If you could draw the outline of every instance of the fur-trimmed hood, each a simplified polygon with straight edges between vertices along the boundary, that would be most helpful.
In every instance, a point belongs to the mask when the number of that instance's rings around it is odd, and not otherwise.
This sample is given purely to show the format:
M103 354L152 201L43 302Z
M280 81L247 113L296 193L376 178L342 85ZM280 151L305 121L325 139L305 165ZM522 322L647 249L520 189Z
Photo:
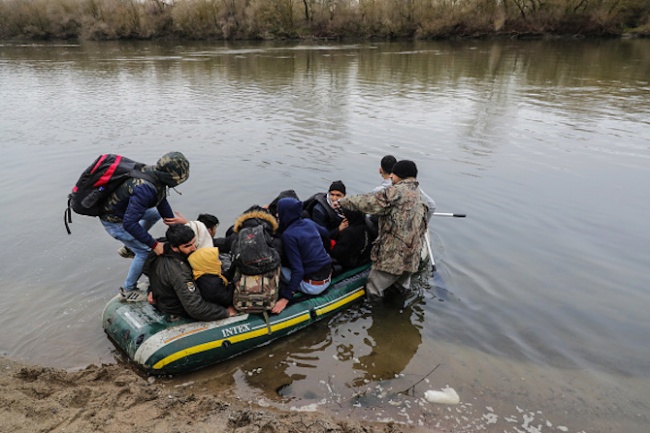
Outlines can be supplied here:
M233 230L236 234L244 226L245 226L247 222L254 219L259 220L252 225L263 224L267 225L271 232L274 233L278 230L278 223L274 216L267 211L261 208L258 209L248 210L237 218L233 226Z

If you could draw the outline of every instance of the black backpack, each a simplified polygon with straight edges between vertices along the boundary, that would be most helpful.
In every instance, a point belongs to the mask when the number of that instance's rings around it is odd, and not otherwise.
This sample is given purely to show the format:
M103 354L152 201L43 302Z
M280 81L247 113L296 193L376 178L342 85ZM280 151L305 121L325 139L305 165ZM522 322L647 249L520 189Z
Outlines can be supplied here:
M315 206L319 202L318 198L326 195L321 192L320 193L316 193L311 196L305 200L302 204L302 218L312 218L313 210Z
M156 180L153 177L141 171L143 164L117 154L102 154L94 162L83 171L68 197L68 205L64 215L64 222L67 232L71 234L68 224L72 222L71 217L71 210L80 215L95 216L99 215L104 201L125 181L130 178L142 178L155 184Z
M260 275L277 269L280 265L280 255L271 245L270 235L265 232L262 224L249 227L240 228L232 248L233 261L239 272L245 275Z

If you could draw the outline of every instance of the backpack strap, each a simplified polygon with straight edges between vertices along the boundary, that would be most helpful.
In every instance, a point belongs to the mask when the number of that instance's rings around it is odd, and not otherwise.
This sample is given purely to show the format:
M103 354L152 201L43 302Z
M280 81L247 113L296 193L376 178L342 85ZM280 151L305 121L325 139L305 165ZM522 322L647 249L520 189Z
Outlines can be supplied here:
M148 173L146 173L142 171L137 168L135 168L130 172L130 176L134 178L139 178L147 181L151 183L155 186L159 186L161 183L159 180L152 175Z
M71 216L71 200L69 196L68 198L68 203L67 208L64 212L64 216L63 216L65 228L66 228L68 235L71 235L71 231L68 225L72 223Z
M267 310L264 310L262 313L263 316L267 326L268 334L269 335L271 335L272 331L270 323L269 315Z

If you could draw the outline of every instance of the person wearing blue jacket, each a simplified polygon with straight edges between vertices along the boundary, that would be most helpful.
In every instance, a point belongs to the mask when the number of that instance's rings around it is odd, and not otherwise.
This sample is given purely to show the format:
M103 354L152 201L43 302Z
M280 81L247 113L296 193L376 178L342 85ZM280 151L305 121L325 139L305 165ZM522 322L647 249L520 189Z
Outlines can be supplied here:
M167 187L172 188L184 182L189 176L189 162L181 152L169 152L161 157L155 166L145 166L142 170L153 178L154 182L140 178L130 178L117 188L106 200L99 216L102 224L109 235L123 243L134 255L125 281L119 290L123 298L128 301L139 301L146 297L144 293L137 290L137 282L142 274L144 265L148 255L152 250L158 255L163 254L163 246L147 232L162 216L166 225L182 222L180 218L175 216L166 198Z
M330 258L324 246L329 244L329 236L327 230L310 219L302 218L302 202L293 198L284 198L278 201L277 207L282 246L288 268L283 266L282 271L282 281L279 298L271 312L277 314L284 310L295 293L299 291L311 295L316 295L321 293L329 287L331 280L332 267Z

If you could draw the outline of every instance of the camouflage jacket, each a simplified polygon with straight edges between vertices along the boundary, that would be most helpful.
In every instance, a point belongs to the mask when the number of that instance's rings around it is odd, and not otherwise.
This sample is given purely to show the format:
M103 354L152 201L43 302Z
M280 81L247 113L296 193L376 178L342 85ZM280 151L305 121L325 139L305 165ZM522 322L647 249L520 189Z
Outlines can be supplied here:
M425 233L427 229L427 217L428 207L426 202L422 198L417 180L409 178L385 189L367 194L345 197L339 201L341 206L379 217L378 230L378 237L374 242L371 257L375 269L397 275L407 272L414 272L418 269Z

